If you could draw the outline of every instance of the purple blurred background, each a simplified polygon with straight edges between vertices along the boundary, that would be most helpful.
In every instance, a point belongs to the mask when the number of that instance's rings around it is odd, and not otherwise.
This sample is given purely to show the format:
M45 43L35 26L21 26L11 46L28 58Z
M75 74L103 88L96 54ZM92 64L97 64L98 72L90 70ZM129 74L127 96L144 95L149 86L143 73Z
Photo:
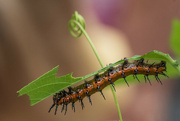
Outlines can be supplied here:
M180 18L180 0L158 0L154 1L140 0L87 0L85 1L81 0L73 1L69 0L63 1L45 1L41 0L35 1L22 1L0 0L0 89L1 93L0 108L0 120L3 121L30 121L34 120L37 121L42 120L47 121L51 120L56 121L62 121L69 120L74 121L78 120L95 121L118 121L118 116L117 111L112 94L109 87L104 90L104 95L107 97L105 102L99 93L92 96L93 107L89 104L88 99L84 99L85 109L81 110L80 103L76 102L76 112L74 113L69 105L67 115L61 114L59 109L55 117L52 112L48 114L48 110L52 103L52 97L49 98L34 106L30 106L30 102L28 96L24 96L18 97L17 91L46 72L59 65L58 77L73 72L74 77L84 76L101 68L90 47L84 36L77 38L73 38L70 34L67 28L68 21L76 10L86 19L86 30L93 41L102 60L105 65L119 60L125 57L130 57L134 55L141 55L153 50L158 50L173 55L169 46L169 39L171 28L171 22L173 18ZM152 86L142 83L143 84L130 85L130 89L125 85L120 85L116 92L124 121L179 121L180 115L180 99L179 95L180 89L178 80L165 80L162 87L154 81Z

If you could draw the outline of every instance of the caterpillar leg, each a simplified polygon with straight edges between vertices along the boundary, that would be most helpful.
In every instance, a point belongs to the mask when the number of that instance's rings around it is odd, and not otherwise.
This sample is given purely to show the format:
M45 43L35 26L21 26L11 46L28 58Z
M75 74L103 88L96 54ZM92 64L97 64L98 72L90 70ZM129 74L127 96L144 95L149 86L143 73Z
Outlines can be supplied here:
M90 104L92 105L92 101L91 100L90 95L88 96Z
M114 83L110 80L112 79L107 80L109 81L113 88L116 93L116 90L114 86Z
M105 101L106 99L103 93L102 94L102 89L101 91L99 85L97 88L103 97Z
M61 111L62 112L63 112L65 104L65 100L63 98L63 105Z
M55 112L54 114L55 116L58 108L58 105L56 105Z
M149 84L152 86L151 82L148 76L149 75L144 75L145 83L146 83L148 79Z
M140 83L140 82L136 74L132 75L137 79L139 83Z
M67 105L66 103L65 114L63 115L66 115L67 109Z
M128 87L129 87L129 85L126 79L125 78L125 73L124 72L120 75L122 75Z
M163 72L159 74L166 76L168 78L170 77L168 76L164 73Z
M76 102L72 102L72 110L74 107L74 113L75 111L75 107L74 103Z
M152 86L151 82L147 74L146 76L148 81L151 86Z
M147 82L146 77L144 74L145 84Z
M48 112L50 113L51 109L56 105L54 104L53 103Z
M81 100L82 111L84 107L84 104L81 98L80 102Z
M158 75L155 75L155 77L158 83L159 82L160 82L162 86L163 84L159 78Z
M91 104L92 106L92 102L88 91L86 93L87 97L88 95L89 101Z
M126 79L124 78L126 77L123 77L128 87L129 87L129 85Z

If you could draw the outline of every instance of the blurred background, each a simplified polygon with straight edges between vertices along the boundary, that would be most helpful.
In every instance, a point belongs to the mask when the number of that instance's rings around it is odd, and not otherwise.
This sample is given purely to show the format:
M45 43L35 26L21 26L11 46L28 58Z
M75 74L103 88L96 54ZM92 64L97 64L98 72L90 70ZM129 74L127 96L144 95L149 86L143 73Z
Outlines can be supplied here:
M118 121L118 115L111 90L108 86L103 92L106 97L105 102L99 93L92 96L93 105L89 105L88 98L84 99L85 109L82 110L79 102L75 103L76 109L75 114L69 105L67 114L60 113L60 108L55 117L54 112L48 113L49 108L52 104L52 96L39 103L31 107L28 95L18 97L17 91L46 72L59 65L59 68L57 76L61 76L73 72L73 77L84 76L100 69L101 68L96 58L85 37L73 38L68 31L67 24L76 9L86 20L86 29L96 48L104 64L113 63L125 57L130 57L134 55L142 55L153 50L158 50L173 55L169 46L169 40L171 29L171 23L173 18L180 18L180 0L158 0L154 1L144 0L84 0L48 1L41 0L31 1L27 1L20 0L16 1L10 0L0 0L0 89L1 93L0 108L0 121L37 121L41 120L46 121L67 121L65 120L78 121L82 120L89 121ZM180 85L178 79L168 80L163 81L163 86L154 81L152 86L143 83L134 85L130 85L130 89L125 85L120 85L116 92L124 121L179 121L180 117Z

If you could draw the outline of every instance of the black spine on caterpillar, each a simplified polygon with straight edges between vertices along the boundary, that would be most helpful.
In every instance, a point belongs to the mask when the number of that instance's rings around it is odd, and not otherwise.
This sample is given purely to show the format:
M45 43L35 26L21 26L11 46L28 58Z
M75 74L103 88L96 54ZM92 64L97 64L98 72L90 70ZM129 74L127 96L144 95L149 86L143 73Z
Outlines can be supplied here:
M109 75L115 73L113 72L114 70L113 66L112 68L111 66L108 70L108 75L109 79L108 80L109 82L112 86L115 92L116 92L116 90L114 84L111 80L109 76L111 76Z
M83 100L79 94L80 89L75 92L79 95L78 96L77 98L79 98L77 99L81 102L82 110L84 108L84 104L82 100Z
M94 78L95 82L96 83L101 80L100 76L98 74L94 76L96 77ZM97 86L97 90L100 92L104 99L105 101L106 99L102 91L101 89L100 91L100 86Z
M128 63L128 59L126 58L124 58L124 63L122 65L122 70L124 70L125 67ZM129 85L126 79L125 73L122 71L122 74L121 75L123 76L124 80L128 86L129 88Z
M128 63L128 59L126 58L124 58L124 61L122 67L122 71L124 69L125 65L129 64Z
M138 65L137 63L136 67L140 66L144 64L144 58L142 58L138 61Z
M91 97L90 96L88 91L86 91L86 95L88 96L90 104L92 105ZM87 89L89 85L86 80L84 80L85 82L85 87L83 87Z
M69 103L72 102L72 111L74 108L74 113L75 111L75 107L74 103L75 103L73 99L70 97L69 99ZM69 92L68 93L69 95L74 94L77 92L73 91L72 87L68 87Z

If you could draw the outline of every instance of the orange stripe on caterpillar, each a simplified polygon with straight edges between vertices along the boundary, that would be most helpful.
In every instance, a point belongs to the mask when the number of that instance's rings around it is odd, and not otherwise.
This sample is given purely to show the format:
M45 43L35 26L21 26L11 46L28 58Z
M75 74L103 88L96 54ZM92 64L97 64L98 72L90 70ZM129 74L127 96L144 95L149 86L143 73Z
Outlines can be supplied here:
M129 85L126 79L127 76L132 75L140 82L137 76L139 74L143 74L145 79L145 81L146 83L148 79L148 81L151 86L150 78L149 80L149 75L154 75L157 81L158 82L162 84L162 83L158 76L159 74L169 77L163 72L166 71L166 62L164 61L159 62L161 63L155 64L156 63L151 64L145 63L143 58L140 58L142 59L131 62L127 62L129 61L125 58L123 63L115 67L110 67L108 70L101 74L97 75L95 75L94 79L93 79L89 81L85 81L85 83L73 88L69 87L69 92L67 92L64 90L57 93L53 96L53 105L50 107L49 112L50 112L53 107L56 106L55 109L55 116L59 105L62 105L61 113L64 109L65 111L65 115L67 111L67 105L70 103L72 103L72 108L74 111L75 113L75 107L74 103L78 101L78 99L81 103L82 109L84 108L84 104L82 100L87 96L89 98L89 102L90 102L92 106L92 102L90 96L95 93L98 92L100 92L104 99L106 99L103 93L102 94L102 89L103 89L110 84L112 85L115 91L114 82L119 79L122 78L123 78L128 86L130 86Z

